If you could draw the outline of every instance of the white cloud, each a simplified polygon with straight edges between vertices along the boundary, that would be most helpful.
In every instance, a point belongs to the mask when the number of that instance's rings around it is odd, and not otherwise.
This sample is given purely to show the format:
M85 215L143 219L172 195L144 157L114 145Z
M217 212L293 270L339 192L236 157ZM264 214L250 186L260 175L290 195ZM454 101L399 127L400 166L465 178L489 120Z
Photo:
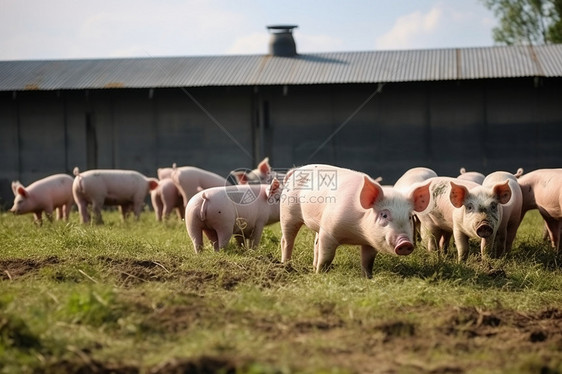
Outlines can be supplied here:
M375 49L404 49L437 48L470 47L492 45L491 30L495 22L484 6L476 7L467 3L436 2L427 12L417 11L398 17L389 31L375 39Z
M376 45L377 49L405 49L416 48L417 42L422 38L426 38L436 33L443 19L444 10L439 6L436 6L426 13L417 11L398 18L391 30L376 39Z
M254 33L244 36L237 38L233 43L226 51L227 54L266 54L268 49L269 35L265 31L261 33Z

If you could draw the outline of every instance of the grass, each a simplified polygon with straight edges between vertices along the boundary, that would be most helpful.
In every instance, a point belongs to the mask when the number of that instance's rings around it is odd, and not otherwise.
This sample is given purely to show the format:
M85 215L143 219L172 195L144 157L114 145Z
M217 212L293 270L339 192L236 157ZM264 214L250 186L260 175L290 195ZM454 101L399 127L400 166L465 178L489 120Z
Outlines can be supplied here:
M30 216L0 215L0 373L41 372L93 372L142 373L195 372L256 373L350 373L375 372L400 373L507 373L562 372L562 274L558 257L542 239L542 221L537 212L528 213L520 229L512 252L505 259L482 262L475 245L467 263L458 264L452 252L441 258L420 248L410 256L398 257L380 254L375 261L374 277L370 280L361 277L358 249L346 246L339 247L332 270L322 275L311 272L313 233L304 229L299 235L290 268L280 263L279 225L266 228L260 249L242 250L232 246L217 254L208 248L196 256L182 222L159 223L146 211L139 222L121 222L117 213L105 212L103 226L81 226L75 213L69 223L57 222L35 227Z

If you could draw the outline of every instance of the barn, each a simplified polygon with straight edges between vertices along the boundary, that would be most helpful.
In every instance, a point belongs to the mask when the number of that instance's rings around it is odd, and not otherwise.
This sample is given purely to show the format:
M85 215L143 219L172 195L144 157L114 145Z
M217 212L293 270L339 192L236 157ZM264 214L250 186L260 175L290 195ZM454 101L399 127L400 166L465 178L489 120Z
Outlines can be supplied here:
M460 167L483 172L562 166L562 45L508 46L417 50L338 52L306 54L298 53L291 26L269 26L271 37L268 55L121 58L115 59L0 61L0 206L10 204L13 198L9 182L16 179L26 184L50 174L97 168L134 169L153 177L160 166L193 165L226 175L233 169L253 166L267 155L273 167L283 168L310 163L328 163L363 171L390 184L409 167L427 165L443 175L457 175Z

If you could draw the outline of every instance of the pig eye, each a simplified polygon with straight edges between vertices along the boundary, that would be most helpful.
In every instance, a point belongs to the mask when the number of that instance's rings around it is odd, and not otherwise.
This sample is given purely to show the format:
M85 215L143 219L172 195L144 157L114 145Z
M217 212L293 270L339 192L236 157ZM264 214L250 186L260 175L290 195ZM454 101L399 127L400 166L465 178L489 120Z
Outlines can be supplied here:
M377 219L383 226L387 224L391 219L391 215L389 211L387 210L382 210L378 215L378 219Z
M472 212L474 209L474 205L472 203L468 203L466 206L466 208L468 212Z
M492 211L496 211L497 209L497 203L495 202L494 201L491 205L491 209Z

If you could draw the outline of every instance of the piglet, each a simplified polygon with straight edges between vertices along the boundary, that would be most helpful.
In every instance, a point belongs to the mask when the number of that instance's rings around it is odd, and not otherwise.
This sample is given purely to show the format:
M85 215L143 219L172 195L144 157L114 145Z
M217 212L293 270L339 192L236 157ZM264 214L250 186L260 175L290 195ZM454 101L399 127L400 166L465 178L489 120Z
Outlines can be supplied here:
M316 272L326 271L333 260L337 246L344 244L361 245L361 262L363 274L371 279L374 260L378 250L399 255L407 255L414 251L412 221L412 211L421 212L426 209L430 201L429 184L420 185L413 189L408 197L390 187L384 188L366 174L351 170L328 165L314 164L290 170L285 179L281 201L280 216L282 235L282 262L288 262L291 258L296 236L303 224L317 233L314 246L314 260L313 265Z
M42 179L38 180L26 187L17 181L12 182L12 188L15 197L13 207L9 210L15 214L20 214L33 213L35 222L40 225L42 222L42 212L44 211L49 221L53 220L52 213L57 208L57 219L61 219L68 220L71 208L74 203L72 192L73 177L65 174L55 174Z
M184 219L184 208L183 199L176 186L170 178L165 178L158 181L158 187L150 191L151 200L157 221L161 222L163 218L168 219L173 210L175 210L179 219Z
M196 252L200 252L203 247L203 231L211 241L216 251L225 247L234 234L238 244L242 247L245 243L245 239L249 239L251 248L255 248L259 244L264 227L279 221L279 199L281 188L278 179L273 179L270 185L262 184L215 187L204 190L193 196L189 201L185 210L185 222L187 231L192 241Z
M521 213L523 201L522 192L517 179L521 168L515 175L504 171L497 171L487 175L481 186L492 189L498 184L508 180L511 195L510 199L499 206L500 212L500 221L494 242L490 251L491 256L500 257L510 252L519 226L521 221ZM483 238L481 244L481 251L486 251L489 245L488 238Z
M218 187L232 185L226 179L219 175L206 170L191 166L177 167L174 163L173 171L171 174L171 178L173 182L182 196L183 200L184 208L192 197L197 193L202 190L214 187Z
M473 171L468 172L463 166L459 171L460 174L457 177L458 180L466 180L474 182L478 184L482 184L485 178L485 175L479 172Z
M493 185L485 187L471 181L445 177L438 177L429 179L433 203L431 207L423 214L418 215L421 223L422 241L426 242L428 250L434 250L439 246L445 252L452 234L457 248L459 261L467 260L469 244L469 238L486 239L481 246L483 258L491 253L490 243L494 242L501 220L502 211L499 207L500 204L505 204L511 199L511 189L508 180Z
M124 220L128 211L132 210L137 220L139 219L144 203L144 201L149 191L158 187L158 181L154 178L148 178L142 174L136 171L115 169L110 170L104 169L96 169L82 172L76 167L74 171L75 178L72 187L74 198L78 207L82 223L87 223L91 220L88 211L88 205L91 204L94 215L95 222L99 224L103 223L101 214L101 210L104 205L116 205L120 207L123 220Z
M523 199L521 221L528 210L538 209L546 224L552 247L559 251L560 249L560 234L562 227L562 169L538 169L521 176L518 179L522 191Z

